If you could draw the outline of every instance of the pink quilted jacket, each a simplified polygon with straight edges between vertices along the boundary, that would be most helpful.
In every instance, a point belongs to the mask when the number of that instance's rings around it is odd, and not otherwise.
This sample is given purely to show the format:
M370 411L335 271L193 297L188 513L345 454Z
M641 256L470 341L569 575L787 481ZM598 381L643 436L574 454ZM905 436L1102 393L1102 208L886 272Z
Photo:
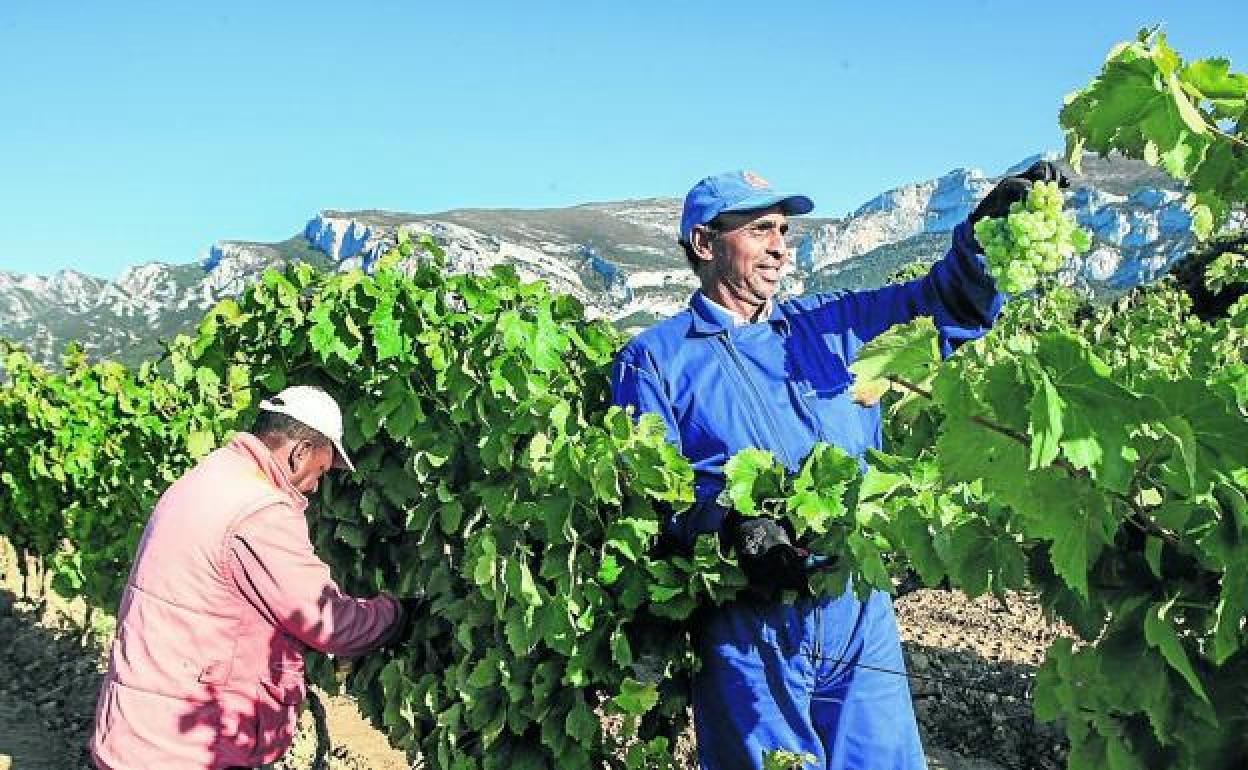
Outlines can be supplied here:
M307 647L347 657L365 652L384 638L399 614L398 604L391 598L357 599L343 594L313 550L303 514L308 502L289 481L266 447L254 436L241 432L226 446L213 452L165 492L149 519L121 602L108 673L101 685L90 749L98 767L108 770L198 770L257 765L275 760L289 747L299 705L305 697L303 653Z

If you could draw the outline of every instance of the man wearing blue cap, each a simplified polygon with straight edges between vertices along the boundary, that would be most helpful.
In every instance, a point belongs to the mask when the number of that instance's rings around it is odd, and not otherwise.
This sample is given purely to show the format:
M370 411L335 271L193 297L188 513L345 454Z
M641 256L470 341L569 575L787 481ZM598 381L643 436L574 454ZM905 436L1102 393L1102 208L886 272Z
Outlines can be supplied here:
M751 596L707 611L694 639L703 665L693 681L693 703L700 765L708 770L760 769L764 752L781 749L814 754L817 767L832 770L918 770L926 767L905 677L900 644L889 595L878 592L862 603L848 590L841 596L803 596L791 605L778 600L780 589L805 587L808 559L781 523L765 517L739 517L715 502L723 485L723 463L747 446L768 449L793 472L817 442L833 443L859 458L882 443L879 408L852 401L848 365L862 345L895 324L930 315L940 331L943 352L987 332L1004 300L987 274L971 225L982 216L1003 216L1037 179L1065 181L1053 165L1042 161L1022 174L1002 180L953 233L951 250L921 279L874 290L774 300L777 286L791 256L785 241L789 216L807 214L815 207L807 196L777 192L756 173L740 171L704 178L685 197L679 241L701 284L685 310L638 335L618 355L613 372L613 401L664 418L669 439L695 467L695 505L669 519L666 535L687 547L699 533L719 533L732 548L754 589Z

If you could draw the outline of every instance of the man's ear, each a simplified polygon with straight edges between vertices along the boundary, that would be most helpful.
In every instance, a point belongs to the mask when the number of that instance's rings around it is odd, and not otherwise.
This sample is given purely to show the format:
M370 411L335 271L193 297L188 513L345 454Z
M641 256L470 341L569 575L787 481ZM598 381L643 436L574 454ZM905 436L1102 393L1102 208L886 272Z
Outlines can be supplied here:
M297 466L301 466L303 463L307 462L314 448L312 442L308 440L302 440L297 442L291 451L291 462Z
M704 225L695 225L690 234L690 244L695 255L703 262L710 262L713 258L713 250L714 234L712 230Z

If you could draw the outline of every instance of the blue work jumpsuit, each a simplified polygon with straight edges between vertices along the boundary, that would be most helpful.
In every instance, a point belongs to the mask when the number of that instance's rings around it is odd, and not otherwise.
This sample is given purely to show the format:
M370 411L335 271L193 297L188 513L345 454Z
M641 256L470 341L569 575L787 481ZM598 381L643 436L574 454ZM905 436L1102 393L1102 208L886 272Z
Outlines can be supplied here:
M687 309L639 334L617 355L612 380L614 402L661 416L670 440L694 466L696 504L668 521L668 533L686 545L699 533L718 532L726 511L714 501L723 486L723 465L735 453L750 446L770 450L791 470L796 470L816 442L832 443L861 458L868 447L881 447L880 409L854 404L847 389L853 380L847 366L862 345L895 324L930 315L940 331L944 352L987 331L1003 303L979 255L968 224L956 227L950 251L922 279L869 291L813 295L773 303L767 321L738 326L697 291ZM816 767L838 770L915 770L926 767L905 677L876 670L902 671L904 665L890 596L878 592L862 603L848 590L844 595L803 598L793 604L746 598L708 611L694 639L703 665L694 679L692 695L700 765L708 770L759 769L764 751L779 749L808 752L817 758Z

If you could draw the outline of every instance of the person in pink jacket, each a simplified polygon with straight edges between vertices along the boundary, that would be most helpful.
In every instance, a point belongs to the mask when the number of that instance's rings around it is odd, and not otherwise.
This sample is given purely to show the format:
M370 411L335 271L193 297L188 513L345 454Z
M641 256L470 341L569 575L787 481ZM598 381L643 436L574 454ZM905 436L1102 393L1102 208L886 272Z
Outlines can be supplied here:
M296 385L263 402L254 427L207 456L163 494L148 521L120 605L108 672L101 684L90 750L100 770L206 770L255 766L276 760L289 748L305 689L303 652L308 648L341 656L355 656L388 642L410 623L414 605L385 596L365 600L345 595L331 578L329 568L314 553L304 516L308 495L332 466L354 469L341 444L342 420L338 405L324 391Z

